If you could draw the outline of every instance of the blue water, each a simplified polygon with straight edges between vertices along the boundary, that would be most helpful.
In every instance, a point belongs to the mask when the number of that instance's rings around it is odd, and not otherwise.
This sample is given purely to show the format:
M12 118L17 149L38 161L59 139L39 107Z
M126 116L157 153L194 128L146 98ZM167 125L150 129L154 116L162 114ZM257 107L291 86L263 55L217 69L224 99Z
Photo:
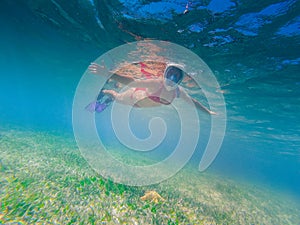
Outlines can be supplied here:
M223 7L219 1L212 1L208 6L200 1L192 1L190 13L185 16L171 14L172 10L179 14L185 7L186 1L176 1L166 4L166 16L152 16L162 8L136 4L137 15L126 4L123 8L115 1L108 3L104 1L81 1L69 3L62 1L50 1L46 4L39 0L35 3L2 1L0 9L0 91L0 124L11 124L38 130L58 130L72 133L72 103L78 82L90 63L99 56L112 48L129 41L135 41L134 37L139 36L166 40L189 47L207 63L214 72L224 92L227 110L227 132L220 153L209 169L230 177L264 185L300 199L300 121L299 117L300 105L300 35L299 22L300 10L298 1L269 1L254 3L224 1ZM103 139L109 144L117 143L109 124L109 120L104 119L110 111L106 111L102 116ZM203 143L199 143L198 150L191 161L196 167L203 152ZM149 131L143 128L145 123L136 128L142 137L147 137ZM169 143L173 143L170 135L167 139ZM168 146L165 142L164 148Z

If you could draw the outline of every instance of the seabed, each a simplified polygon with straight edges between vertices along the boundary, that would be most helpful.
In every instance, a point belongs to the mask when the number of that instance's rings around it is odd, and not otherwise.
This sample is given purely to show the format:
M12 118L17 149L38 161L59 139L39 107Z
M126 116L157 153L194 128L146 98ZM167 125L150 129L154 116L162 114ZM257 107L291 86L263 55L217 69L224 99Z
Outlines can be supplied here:
M294 224L300 224L300 208L289 199L278 197L268 190L251 184L244 184L207 172L202 173L188 169L184 169L170 179L159 184L145 187L132 187L115 183L111 180L103 178L90 168L88 164L82 157L73 137L59 134L8 128L0 130L0 171L1 175L0 186L0 224L203 224L207 225L224 224ZM149 190L157 192L163 198L155 201L141 199Z

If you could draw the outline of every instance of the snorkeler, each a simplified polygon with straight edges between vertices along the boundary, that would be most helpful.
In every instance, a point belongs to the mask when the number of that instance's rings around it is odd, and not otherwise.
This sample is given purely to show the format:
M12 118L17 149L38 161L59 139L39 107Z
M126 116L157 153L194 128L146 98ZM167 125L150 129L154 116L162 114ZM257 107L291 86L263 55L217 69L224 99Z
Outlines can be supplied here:
M129 85L130 88L123 92L119 93L114 90L101 90L97 98L97 100L89 104L86 109L92 112L101 112L114 100L119 103L136 107L144 108L145 107L152 107L171 104L175 98L181 98L188 101L190 98L197 108L203 111L212 115L215 115L216 113L210 110L203 105L195 99L190 97L186 91L181 87L179 85L182 80L184 76L184 72L179 65L172 64L168 64L164 72L163 77L155 78L149 78L144 80L134 79L133 77L125 76L114 74L114 78L119 82ZM99 64L93 63L89 66L89 71L96 74L100 74L101 68Z

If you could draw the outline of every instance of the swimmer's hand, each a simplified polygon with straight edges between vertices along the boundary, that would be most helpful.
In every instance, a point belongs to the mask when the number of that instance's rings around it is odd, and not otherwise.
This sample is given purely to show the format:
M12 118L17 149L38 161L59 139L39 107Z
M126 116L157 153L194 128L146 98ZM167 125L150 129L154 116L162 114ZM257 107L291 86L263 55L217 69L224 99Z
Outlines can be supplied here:
M96 63L91 63L88 68L91 73L96 74L100 74L105 72L106 70L105 66L102 66Z
M217 113L209 110L208 113L211 115L217 115Z

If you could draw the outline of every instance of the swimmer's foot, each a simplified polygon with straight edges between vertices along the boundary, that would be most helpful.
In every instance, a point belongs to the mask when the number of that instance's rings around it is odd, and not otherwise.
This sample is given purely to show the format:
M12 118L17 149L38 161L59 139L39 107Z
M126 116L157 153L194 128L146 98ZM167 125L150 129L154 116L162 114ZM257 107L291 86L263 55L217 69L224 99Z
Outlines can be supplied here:
M102 103L97 100L92 102L85 107L86 110L90 112L97 112L99 113L105 110L111 103L114 99L112 98L114 97L108 96L103 103Z
M88 111L91 112L95 112L95 108L96 108L97 101L94 101L90 103L84 108Z
M101 103L96 101L94 101L92 102L85 107L86 110L92 113L95 112L101 112L105 109L106 109L109 104L105 103Z
M98 103L97 105L96 103L95 112L97 112L99 113L105 110L107 108L108 104L104 103Z

